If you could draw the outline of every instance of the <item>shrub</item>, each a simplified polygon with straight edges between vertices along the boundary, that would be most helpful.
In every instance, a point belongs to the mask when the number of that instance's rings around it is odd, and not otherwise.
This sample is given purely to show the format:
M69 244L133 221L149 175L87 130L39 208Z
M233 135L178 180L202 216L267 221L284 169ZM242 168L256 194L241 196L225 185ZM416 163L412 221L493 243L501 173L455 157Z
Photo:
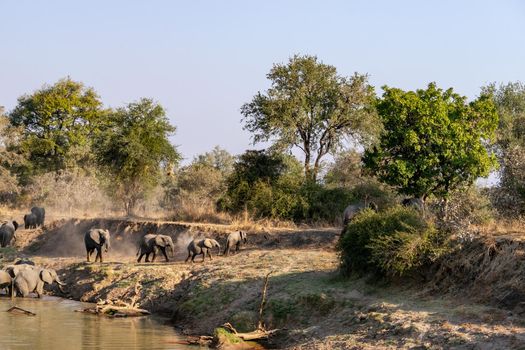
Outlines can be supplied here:
M354 272L361 273L370 272L385 276L404 275L427 263L436 259L442 252L443 238L433 225L422 218L419 212L413 209L396 206L379 213L369 210L365 210L355 217L345 228L338 245L341 262L341 270L344 275L348 275Z

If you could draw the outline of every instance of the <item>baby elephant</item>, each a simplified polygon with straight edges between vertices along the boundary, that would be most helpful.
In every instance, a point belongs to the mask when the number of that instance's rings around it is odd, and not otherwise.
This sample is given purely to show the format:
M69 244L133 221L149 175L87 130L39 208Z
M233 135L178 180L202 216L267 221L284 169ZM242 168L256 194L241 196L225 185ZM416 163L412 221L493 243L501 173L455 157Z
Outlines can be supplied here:
M7 295L11 295L11 291L12 279L11 275L6 271L2 270L0 270L0 291L5 288Z
M235 246L235 252L238 252L240 248L241 243L246 243L247 241L247 236L245 232L239 231L240 232L231 233L228 235L226 244L224 252L224 255L228 255L231 248L232 250Z
M16 276L14 280L15 294L18 293L25 297L29 295L30 293L35 292L40 299L43 294L43 289L45 284L51 284L56 281L60 290L63 291L62 286L66 285L61 282L55 270L51 269L26 269L19 272Z
M220 252L220 244L216 240L207 238L205 239L196 239L191 242L190 243L187 248L188 250L188 256L185 261L186 263L191 257L193 263L196 256L202 254L203 256L203 262L205 261L206 253L209 257L211 261L212 259L211 250L214 246L218 248L218 255Z
M102 247L104 247L104 251L107 253L110 247L110 235L109 230L98 229L94 228L86 232L84 239L86 249L87 253L87 262L89 262L91 254L97 249L97 254L95 258L95 263L99 259L101 263L103 262L102 253Z
M27 229L36 229L37 227L37 217L34 213L31 213L24 215L24 228Z
M146 255L145 262L149 262L149 255L153 253L152 262L156 259L156 250L159 249L165 257L167 263L169 259L166 253L166 248L169 248L172 256L174 255L174 244L171 237L166 235L154 234L146 234L141 240L139 248L137 252L138 258L137 262L140 262L143 256Z

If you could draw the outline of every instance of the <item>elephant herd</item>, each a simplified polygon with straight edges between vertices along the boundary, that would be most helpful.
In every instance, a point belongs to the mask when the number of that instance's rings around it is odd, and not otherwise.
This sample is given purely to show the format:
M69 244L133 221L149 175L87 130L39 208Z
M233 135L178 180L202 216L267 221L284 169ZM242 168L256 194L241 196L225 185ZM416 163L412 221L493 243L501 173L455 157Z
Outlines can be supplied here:
M29 229L36 228L44 225L45 217L45 209L41 207L32 207L30 213L24 215L24 228ZM14 220L5 222L0 225L0 247L6 247L10 245L13 239L16 239L15 235L15 231L19 228L18 222Z
M141 262L142 258L145 257L145 262L153 262L159 252L164 256L165 261L169 261L168 253L173 257L175 252L175 246L171 237L167 235L148 233L141 238L136 255L138 257L137 262ZM108 252L110 245L110 231L98 228L94 228L85 233L84 240L87 256L88 263L92 254L96 251L95 261L103 262L103 252ZM186 262L191 259L192 263L198 255L202 255L204 261L207 255L212 260L211 250L216 247L219 256L221 247L217 240L208 238L202 239L195 239L190 242L187 247L188 256L185 261ZM238 232L230 233L227 238L225 248L223 253L226 257L232 250L239 251L241 243L247 243L247 236L245 232L240 231Z
M42 297L45 284L53 284L55 281L62 292L62 288L65 284L59 278L57 273L54 269L39 267L29 260L19 260L13 265L9 265L0 270L0 290L7 290L7 295L14 297L18 295L26 297L31 293L36 293L39 298Z

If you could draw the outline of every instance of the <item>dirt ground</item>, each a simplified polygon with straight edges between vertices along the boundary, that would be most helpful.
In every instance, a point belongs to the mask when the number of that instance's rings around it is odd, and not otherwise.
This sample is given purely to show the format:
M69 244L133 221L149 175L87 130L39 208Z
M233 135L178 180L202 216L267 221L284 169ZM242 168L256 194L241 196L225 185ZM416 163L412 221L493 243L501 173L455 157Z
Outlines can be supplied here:
M522 316L521 280L509 278L504 288L514 292L502 303L502 291L493 285L499 280L495 277L523 267L521 243L497 241L491 251L489 240L466 242L454 261L436 266L425 282L371 283L363 279L341 279L337 272L338 260L334 248L339 232L338 228L315 229L279 229L248 233L248 244L237 254L227 257L214 255L213 261L184 263L186 246L192 237L205 236L214 237L223 245L227 235L232 229L226 226L104 219L61 219L46 225L45 230L18 230L15 248L5 248L0 251L0 265L7 264L20 257L29 257L38 264L55 268L67 284L67 294L63 295L54 287L49 289L49 293L84 301L129 302L136 299L141 307L171 317L175 326L188 335L212 334L216 327L229 322L240 331L250 331L256 327L264 277L270 272L267 303L264 310L264 322L267 328L284 329L264 345L268 348L315 349L525 349L525 323ZM176 243L177 251L173 261L166 263L160 258L154 263L136 263L136 245L141 236L150 231L171 235ZM86 263L82 236L91 227L108 228L112 235L111 249L104 263ZM497 270L492 262L501 261Z

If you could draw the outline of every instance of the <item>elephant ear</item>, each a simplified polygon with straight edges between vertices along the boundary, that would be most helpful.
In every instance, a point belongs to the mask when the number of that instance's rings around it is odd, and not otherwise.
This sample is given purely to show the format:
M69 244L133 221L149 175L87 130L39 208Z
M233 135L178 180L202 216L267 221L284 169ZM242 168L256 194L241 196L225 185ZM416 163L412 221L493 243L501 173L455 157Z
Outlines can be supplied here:
M41 280L48 284L52 284L54 280L52 270L47 269L43 269L42 271L41 269L40 276Z
M157 246L164 247L167 245L166 238L162 236L157 235L155 238L155 243Z
M97 243L101 244L104 244L106 241L106 231L108 230L99 230L98 232L99 238L99 242Z
M214 246L214 244L211 239L205 239L203 242L203 246L207 248L213 248Z

